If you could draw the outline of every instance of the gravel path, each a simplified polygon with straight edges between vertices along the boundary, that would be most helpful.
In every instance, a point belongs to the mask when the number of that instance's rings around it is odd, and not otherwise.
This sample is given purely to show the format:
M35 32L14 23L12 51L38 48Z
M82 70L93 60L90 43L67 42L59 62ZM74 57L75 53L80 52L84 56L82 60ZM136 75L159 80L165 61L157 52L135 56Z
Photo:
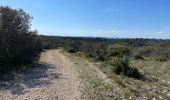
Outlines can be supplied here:
M81 98L80 86L79 81L78 75L75 70L73 66L74 66L67 57L61 54L59 50L48 50L44 55L43 60L42 58L42 63L35 65L28 69L20 75L20 77L17 81L7 82L5 84L6 86L0 90L0 100L80 100Z

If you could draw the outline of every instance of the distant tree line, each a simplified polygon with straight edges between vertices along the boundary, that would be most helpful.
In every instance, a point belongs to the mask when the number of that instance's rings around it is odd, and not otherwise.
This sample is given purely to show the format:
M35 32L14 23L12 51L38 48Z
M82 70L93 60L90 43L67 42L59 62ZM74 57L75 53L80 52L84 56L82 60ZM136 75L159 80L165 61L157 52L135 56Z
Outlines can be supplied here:
M123 39L115 38L111 39L107 38L99 38L81 37L68 37L50 36L41 36L42 41L43 43L43 47L46 49L54 48L63 47L69 51L71 52L75 52L80 51L85 52L90 56L94 56L92 57L98 58L97 56L101 55L105 55L106 50L109 45L113 45L117 43L126 43L129 49L129 57L131 57L133 59L150 60L165 61L170 60L170 40L168 39L165 40L161 39L144 39L140 38L132 39ZM100 58L105 58L104 56Z

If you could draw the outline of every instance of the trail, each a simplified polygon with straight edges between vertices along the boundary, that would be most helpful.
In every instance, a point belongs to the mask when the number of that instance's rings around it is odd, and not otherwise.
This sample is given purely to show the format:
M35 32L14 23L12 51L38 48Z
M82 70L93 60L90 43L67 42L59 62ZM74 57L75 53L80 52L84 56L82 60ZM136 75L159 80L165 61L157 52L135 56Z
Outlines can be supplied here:
M40 61L43 63L35 65L26 71L21 74L21 78L16 81L12 81L8 86L8 88L4 88L0 90L0 100L81 100L80 84L79 81L78 75L73 66L74 66L67 57L60 53L60 50L50 50L43 54L43 56Z

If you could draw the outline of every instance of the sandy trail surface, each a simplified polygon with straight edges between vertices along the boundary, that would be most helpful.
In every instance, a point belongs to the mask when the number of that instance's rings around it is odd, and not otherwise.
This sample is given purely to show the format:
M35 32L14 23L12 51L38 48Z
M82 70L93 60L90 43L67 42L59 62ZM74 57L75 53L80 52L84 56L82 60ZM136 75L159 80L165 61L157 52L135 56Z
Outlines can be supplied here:
M29 67L26 71L22 72L19 79L14 81L8 82L6 82L4 87L0 89L0 100L81 100L80 84L79 80L78 75L74 68L74 64L65 56L61 53L61 50L49 50L42 55L41 59L41 63L33 65L34 66Z

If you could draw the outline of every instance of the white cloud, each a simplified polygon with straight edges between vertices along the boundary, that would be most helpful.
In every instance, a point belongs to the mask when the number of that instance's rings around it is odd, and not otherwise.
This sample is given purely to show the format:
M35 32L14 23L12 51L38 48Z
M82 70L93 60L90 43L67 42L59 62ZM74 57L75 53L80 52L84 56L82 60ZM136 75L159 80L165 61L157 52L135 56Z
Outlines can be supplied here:
M145 32L126 32L114 30L109 30L99 29L94 32L95 36L104 37L112 38L110 37L118 38L151 38L162 39L160 38L165 39L170 37L170 32L159 31L157 32L147 32L149 33Z
M157 32L152 32L146 33L150 35L156 34L154 35L163 34L170 34L170 32L159 31Z

